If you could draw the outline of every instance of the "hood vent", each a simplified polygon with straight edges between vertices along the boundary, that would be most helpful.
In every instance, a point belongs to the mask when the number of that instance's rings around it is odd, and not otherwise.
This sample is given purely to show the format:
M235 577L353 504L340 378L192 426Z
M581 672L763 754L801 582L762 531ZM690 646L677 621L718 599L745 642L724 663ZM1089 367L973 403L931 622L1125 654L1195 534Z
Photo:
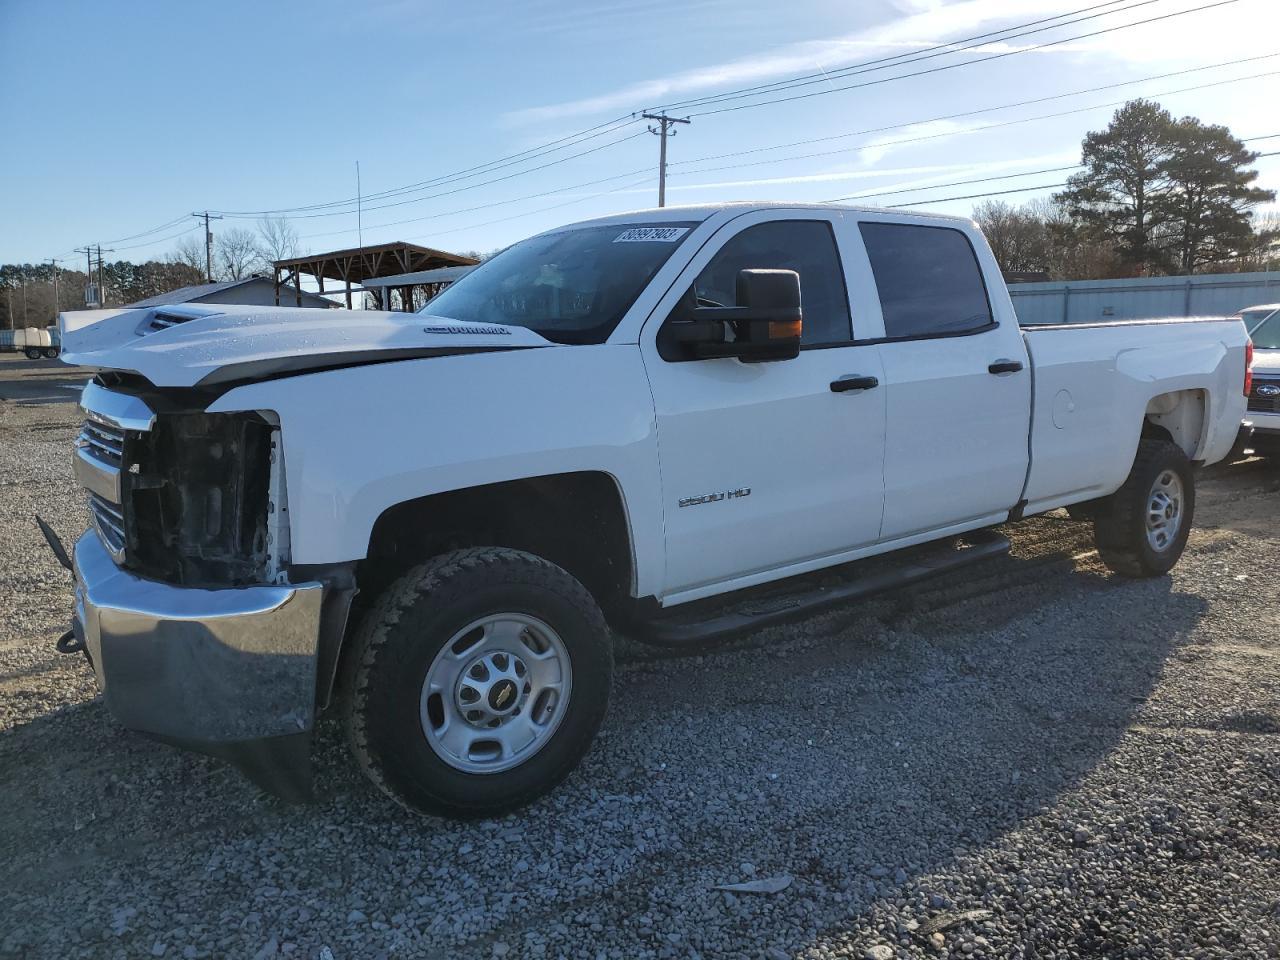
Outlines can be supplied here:
M205 305L173 305L150 309L135 331L138 336L146 336L192 320L200 319L222 312L217 309L211 309Z
M188 321L193 317L157 310L152 315L143 332L157 332Z

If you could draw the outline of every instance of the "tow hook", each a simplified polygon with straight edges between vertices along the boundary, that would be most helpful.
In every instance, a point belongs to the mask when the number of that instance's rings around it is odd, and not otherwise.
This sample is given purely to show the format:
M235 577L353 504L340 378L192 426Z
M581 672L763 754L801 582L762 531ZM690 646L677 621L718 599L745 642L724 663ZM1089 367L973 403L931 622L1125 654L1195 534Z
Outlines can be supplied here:
M35 515L36 522L48 545L58 561L69 572L73 571L72 561L56 532L39 515Z
M71 654L84 653L87 657L87 651L84 641L78 637L74 629L69 629L56 640L55 645L58 652L64 654Z
M35 520L48 545L58 561L69 572L74 573L72 561L56 532L37 514ZM92 662L84 641L73 625L55 641L55 647L59 653L72 655L80 653Z

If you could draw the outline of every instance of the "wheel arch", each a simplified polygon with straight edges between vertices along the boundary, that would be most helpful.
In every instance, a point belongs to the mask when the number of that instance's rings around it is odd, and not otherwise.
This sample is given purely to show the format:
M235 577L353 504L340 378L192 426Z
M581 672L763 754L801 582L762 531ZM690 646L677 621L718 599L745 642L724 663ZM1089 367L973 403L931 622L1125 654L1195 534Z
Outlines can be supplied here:
M1149 400L1145 409L1141 434L1142 438L1157 438L1167 440L1177 445L1191 461L1199 460L1206 441L1206 427L1209 422L1208 395L1204 389L1184 389L1158 394Z
M502 546L531 552L561 566L584 584L607 614L632 595L636 584L636 557L624 492L616 477L604 471L578 471L495 482L414 498L389 506L378 516L371 530L367 553L356 574L364 589L375 587L412 565L444 551L469 546Z

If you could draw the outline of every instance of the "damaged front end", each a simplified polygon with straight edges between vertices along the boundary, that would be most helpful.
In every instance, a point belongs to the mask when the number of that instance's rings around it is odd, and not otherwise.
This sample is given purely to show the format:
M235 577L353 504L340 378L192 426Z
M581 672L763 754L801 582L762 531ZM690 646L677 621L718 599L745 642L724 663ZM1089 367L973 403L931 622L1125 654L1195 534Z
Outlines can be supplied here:
M343 568L296 570L289 569L287 510L279 429L264 414L205 414L200 398L148 390L127 382L98 379L86 388L81 401L87 417L75 451L75 474L88 495L93 526L74 547L75 602L74 629L89 656L109 710L126 726L173 744L229 760L267 790L293 799L310 793L310 736L319 699L318 664L330 661L320 648L339 644L352 591L350 571Z

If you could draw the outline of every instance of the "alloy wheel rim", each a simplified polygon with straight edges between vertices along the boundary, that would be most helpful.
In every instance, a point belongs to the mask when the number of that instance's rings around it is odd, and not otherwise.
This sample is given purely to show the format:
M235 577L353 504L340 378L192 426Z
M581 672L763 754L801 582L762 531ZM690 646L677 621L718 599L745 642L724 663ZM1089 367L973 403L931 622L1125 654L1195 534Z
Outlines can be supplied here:
M564 718L572 689L572 669L568 651L558 633L542 620L523 614L503 611L477 619L456 632L440 650L427 670L420 696L420 723L429 746L445 763L462 772L478 774L503 772L528 760L547 744Z
M1149 493L1146 510L1146 534L1149 545L1157 552L1164 552L1174 543L1181 529L1183 520L1184 496L1182 481L1174 470L1164 470L1157 477Z

